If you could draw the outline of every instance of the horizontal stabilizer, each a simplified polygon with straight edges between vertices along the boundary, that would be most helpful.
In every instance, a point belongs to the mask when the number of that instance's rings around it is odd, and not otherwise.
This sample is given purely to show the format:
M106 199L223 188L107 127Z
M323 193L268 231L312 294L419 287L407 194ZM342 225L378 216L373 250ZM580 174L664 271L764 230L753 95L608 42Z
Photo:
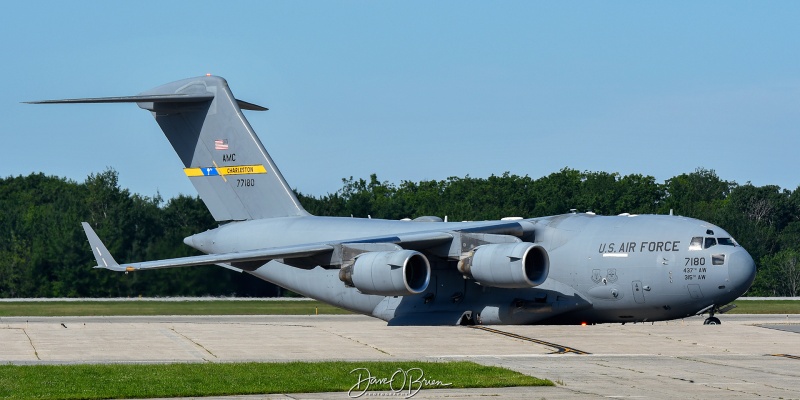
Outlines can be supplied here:
M266 111L269 109L265 107L264 107L251 103L236 99L236 101L240 109L254 111Z
M88 98L70 99L48 100L24 102L27 104L51 104L74 103L127 103L150 102L166 103L183 102L195 102L208 101L214 98L213 93L204 93L200 94L175 94L153 95L128 96L114 97Z
M70 99L46 100L23 102L26 104L60 104L71 103L75 104L86 103L138 103L142 102L159 103L187 103L209 101L214 98L214 93L205 93L203 94L176 94L154 95L123 96L117 97L86 98ZM240 109L255 111L267 111L268 108L237 99L236 101Z

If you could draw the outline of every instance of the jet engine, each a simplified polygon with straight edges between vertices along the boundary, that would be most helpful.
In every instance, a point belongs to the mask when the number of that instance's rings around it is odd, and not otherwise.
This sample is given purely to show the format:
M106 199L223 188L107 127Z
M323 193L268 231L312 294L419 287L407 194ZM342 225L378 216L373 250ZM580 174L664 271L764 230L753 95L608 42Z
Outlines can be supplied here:
M462 259L458 265L459 271L466 276L474 279L482 285L501 288L526 288L538 286L546 280L549 272L549 257L546 250L540 246L526 242L517 243L487 244L475 248L470 255Z
M353 286L363 293L387 296L400 296L417 294L423 292L430 282L431 270L428 259L421 253L411 250L398 250L400 251L370 252L364 253L359 255L352 266L341 268L339 278L348 285Z

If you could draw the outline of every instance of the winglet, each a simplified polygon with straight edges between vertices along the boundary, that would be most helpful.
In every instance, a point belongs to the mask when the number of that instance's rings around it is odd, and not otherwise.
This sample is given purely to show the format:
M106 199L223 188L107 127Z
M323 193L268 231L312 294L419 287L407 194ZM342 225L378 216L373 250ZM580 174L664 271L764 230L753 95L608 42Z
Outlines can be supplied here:
M95 268L104 268L115 271L126 271L125 267L122 267L116 262L92 228L87 222L82 222L82 225L92 249L94 255L98 264Z

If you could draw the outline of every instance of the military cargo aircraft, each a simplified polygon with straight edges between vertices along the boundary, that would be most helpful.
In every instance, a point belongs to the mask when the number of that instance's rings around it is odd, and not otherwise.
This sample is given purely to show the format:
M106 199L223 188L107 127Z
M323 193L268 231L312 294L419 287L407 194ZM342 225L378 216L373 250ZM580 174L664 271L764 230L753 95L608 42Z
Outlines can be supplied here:
M125 272L213 264L249 274L320 301L387 321L389 325L544 324L620 323L667 320L708 313L705 324L720 324L716 315L734 307L730 303L748 290L755 277L755 261L725 230L708 222L672 215L631 215L602 216L587 212L526 219L518 218L476 222L446 222L437 217L422 217L409 221L314 216L305 211L241 111L262 111L266 108L236 99L223 78L209 75L166 84L135 96L41 101L32 103L134 103L151 112L184 165L186 174L220 227L185 238L184 243L207 255L118 264L87 222L83 225L99 268Z

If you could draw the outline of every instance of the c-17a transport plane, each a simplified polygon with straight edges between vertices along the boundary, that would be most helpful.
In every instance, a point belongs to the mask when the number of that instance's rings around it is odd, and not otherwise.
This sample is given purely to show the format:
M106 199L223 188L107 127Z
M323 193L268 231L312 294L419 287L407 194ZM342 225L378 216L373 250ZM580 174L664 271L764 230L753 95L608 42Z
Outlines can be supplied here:
M31 103L133 103L151 112L184 165L184 171L220 227L184 238L184 243L207 255L118 264L89 225L82 223L99 267L122 272L213 264L249 274L326 303L387 321L391 325L521 324L619 323L668 320L709 313L706 324L720 324L714 313L723 313L734 306L728 304L747 291L755 277L755 261L723 228L695 219L669 215L634 215L602 216L586 212L527 219L517 218L477 222L444 222L438 217L422 217L409 221L313 216L305 211L241 111L267 109L235 98L223 77L203 76L166 84L135 96L41 101Z

